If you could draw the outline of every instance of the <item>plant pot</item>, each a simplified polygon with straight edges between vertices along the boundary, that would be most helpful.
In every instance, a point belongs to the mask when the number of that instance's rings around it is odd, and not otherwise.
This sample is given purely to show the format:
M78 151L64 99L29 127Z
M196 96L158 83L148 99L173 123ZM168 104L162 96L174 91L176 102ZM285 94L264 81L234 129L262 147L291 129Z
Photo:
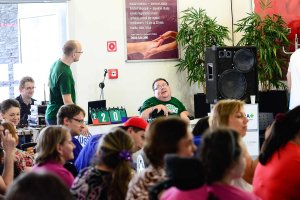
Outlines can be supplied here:
M283 90L273 90L269 91L259 91L259 112L268 112L273 113L274 117L277 113L284 113L288 111L288 98L287 91Z
M194 106L195 118L200 118L206 116L207 116L207 115L210 111L210 104L206 103L206 95L203 93L196 93L198 94L194 94Z

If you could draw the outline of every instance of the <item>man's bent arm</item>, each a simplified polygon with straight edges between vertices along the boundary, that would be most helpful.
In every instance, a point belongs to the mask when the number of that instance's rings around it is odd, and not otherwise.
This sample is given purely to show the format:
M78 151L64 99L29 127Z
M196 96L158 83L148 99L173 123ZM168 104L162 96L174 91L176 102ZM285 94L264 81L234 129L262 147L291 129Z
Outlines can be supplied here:
M73 104L75 103L72 101L72 99L71 94L66 94L62 95L63 100L64 104L64 105Z
M189 121L189 117L187 116L189 116L189 112L188 111L184 111L180 113L180 116L181 118L186 120Z

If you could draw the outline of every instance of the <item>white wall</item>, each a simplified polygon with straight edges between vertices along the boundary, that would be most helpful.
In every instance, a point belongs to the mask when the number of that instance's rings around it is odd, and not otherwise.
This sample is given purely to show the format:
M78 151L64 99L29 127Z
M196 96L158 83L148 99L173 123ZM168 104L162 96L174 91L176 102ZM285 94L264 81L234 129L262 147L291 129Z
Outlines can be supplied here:
M69 3L69 31L70 39L77 39L81 41L84 53L81 57L80 61L72 66L76 84L77 98L77 103L87 110L87 101L99 100L100 96L100 89L98 85L102 81L104 68L117 68L119 71L119 78L114 80L106 79L105 83L104 94L108 107L119 106L125 106L128 116L138 115L138 109L145 99L154 95L151 87L153 80L159 77L167 78L171 86L173 95L181 100L192 114L194 113L194 104L193 95L201 91L195 86L190 86L186 81L185 73L176 73L175 61L125 63L126 40L125 25L125 7L123 2L119 0L102 1L96 0L91 0L87 1L81 0L71 0ZM231 23L230 0L178 0L178 12L190 7L206 9L208 15L212 17L216 17L218 22L223 25L227 26L231 29ZM250 12L250 0L233 0L234 18L235 21L247 15L246 12ZM113 53L106 52L106 45L107 41L117 41L117 45L118 51Z

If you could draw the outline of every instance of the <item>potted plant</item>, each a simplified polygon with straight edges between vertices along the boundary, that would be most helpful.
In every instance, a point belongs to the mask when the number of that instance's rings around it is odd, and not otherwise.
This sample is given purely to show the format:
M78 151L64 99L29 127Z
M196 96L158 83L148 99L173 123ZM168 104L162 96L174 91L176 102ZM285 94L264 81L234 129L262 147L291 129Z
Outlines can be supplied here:
M242 38L240 40L237 45L245 46L252 45L257 47L258 71L258 76L260 87L263 92L260 92L259 96L259 100L260 104L265 104L267 105L274 101L274 99L263 100L267 96L272 96L269 98L273 98L279 96L277 92L272 91L273 87L279 90L286 90L286 85L281 81L283 78L283 73L282 68L288 66L288 61L287 57L283 52L281 47L289 45L288 34L289 33L287 24L280 15L276 14L262 16L257 13L253 12L248 14L248 16L238 21L237 26L236 32L243 32ZM271 2L267 0L266 1L260 0L260 5L263 11L264 10L269 7ZM286 91L281 91L281 96L286 99ZM286 102L288 100L283 100ZM260 106L260 108L264 106Z
M179 60L179 62L176 66L179 72L187 71L187 79L190 84L195 83L203 87L203 91L206 92L205 79L205 48L213 46L224 46L224 39L229 39L229 31L227 27L219 25L216 20L211 18L206 14L205 10L200 8L197 10L194 8L189 8L181 12L184 14L180 18L180 26L179 31L176 38L177 42L182 48L183 52L183 56Z
M187 71L187 81L191 84L197 84L198 86L203 88L203 92L206 93L205 76L205 51L206 47L210 47L214 45L219 46L224 46L224 40L229 38L229 31L227 27L219 25L216 20L209 17L206 13L204 9L189 8L183 11L182 12L182 16L180 18L180 24L179 31L176 38L178 44L180 45L183 52L183 56L179 59L179 63L175 66L178 67L178 72ZM201 117L209 112L210 108L208 104L206 104L206 99L205 94L195 94L194 98L195 106L195 117ZM199 111L196 107L199 107L204 110Z

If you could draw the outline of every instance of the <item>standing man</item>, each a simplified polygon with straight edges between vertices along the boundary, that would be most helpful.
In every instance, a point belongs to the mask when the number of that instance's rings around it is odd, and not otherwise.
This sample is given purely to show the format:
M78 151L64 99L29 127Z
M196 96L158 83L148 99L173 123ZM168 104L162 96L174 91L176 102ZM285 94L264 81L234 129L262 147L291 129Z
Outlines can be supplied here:
M141 114L141 116L145 119L149 119L154 110L158 113L162 113L166 116L171 115L177 115L184 119L188 120L189 122L189 113L186 109L184 105L176 98L171 96L171 90L169 84L167 80L163 78L158 78L154 82L153 81L152 88L154 92L154 96L146 100L140 108L139 110Z
M289 108L290 110L299 105L300 105L300 49L298 49L291 55L290 60L287 76L288 90L289 88L290 93L290 97Z
M32 114L31 113L30 108L31 110L31 105L34 105L34 101L36 101L36 100L32 98L32 97L34 93L35 83L32 77L26 76L22 78L19 84L19 87L20 95L15 99L19 102L20 106L20 122L18 126L20 127L24 127L28 126L28 115Z
M50 98L49 103L47 107L46 114L46 123L49 125L53 125L57 123L56 115L59 109L63 105L72 104L76 104L75 84L72 73L70 67L73 62L78 62L82 53L83 53L81 45L79 41L73 40L68 40L63 47L63 54L61 58L55 62L51 68L50 73L49 80L50 94Z

